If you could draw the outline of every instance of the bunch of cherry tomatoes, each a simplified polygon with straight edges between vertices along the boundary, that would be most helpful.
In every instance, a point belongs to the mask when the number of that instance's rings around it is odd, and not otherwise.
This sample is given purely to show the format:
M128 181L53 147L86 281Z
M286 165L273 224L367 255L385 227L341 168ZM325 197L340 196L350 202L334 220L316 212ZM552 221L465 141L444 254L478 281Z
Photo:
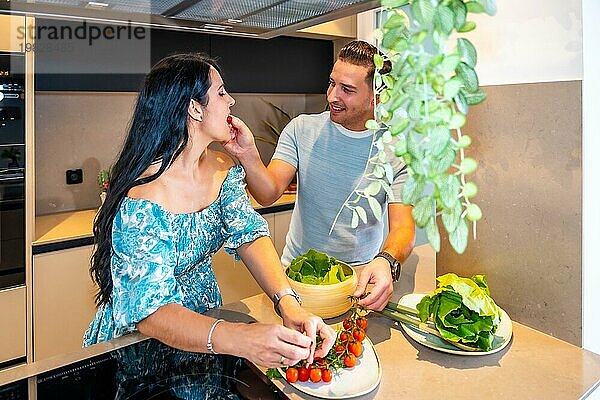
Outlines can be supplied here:
M315 383L322 381L326 383L331 382L334 371L340 368L353 368L356 364L357 358L361 356L363 352L363 348L362 343L366 337L366 332L369 320L360 314L364 313L364 309L358 305L356 299L353 299L352 314L343 321L343 330L339 331L335 344L325 358L316 358L311 365L304 360L286 369L286 380L291 383L298 381L305 382L309 380Z

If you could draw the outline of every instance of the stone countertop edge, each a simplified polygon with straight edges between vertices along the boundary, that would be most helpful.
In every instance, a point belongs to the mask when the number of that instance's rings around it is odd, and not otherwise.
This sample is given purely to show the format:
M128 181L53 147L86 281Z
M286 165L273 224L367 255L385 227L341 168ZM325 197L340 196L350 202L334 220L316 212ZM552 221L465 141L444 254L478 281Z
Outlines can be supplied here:
M57 213L48 215L36 216L35 221L35 239L32 244L34 247L34 253L37 254L49 251L53 251L53 247L58 247L51 245L62 244L56 249L65 248L64 242L73 241L77 241L66 247L67 248L93 244L90 240L93 236L92 229L94 219L98 209L92 209L88 210L83 210ZM271 205L264 207L259 205L255 200L251 200L253 206L260 214L266 214L284 211L293 209L295 202L296 194L284 194L281 198ZM44 247L50 248L44 251Z

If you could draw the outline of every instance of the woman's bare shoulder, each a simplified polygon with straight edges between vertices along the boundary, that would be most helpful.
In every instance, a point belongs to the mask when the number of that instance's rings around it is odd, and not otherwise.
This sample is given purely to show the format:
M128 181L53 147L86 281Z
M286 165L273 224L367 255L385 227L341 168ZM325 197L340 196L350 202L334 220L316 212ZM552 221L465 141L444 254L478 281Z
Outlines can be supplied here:
M213 149L208 149L213 165L216 170L225 172L227 171L236 164L230 155L222 151L217 150Z

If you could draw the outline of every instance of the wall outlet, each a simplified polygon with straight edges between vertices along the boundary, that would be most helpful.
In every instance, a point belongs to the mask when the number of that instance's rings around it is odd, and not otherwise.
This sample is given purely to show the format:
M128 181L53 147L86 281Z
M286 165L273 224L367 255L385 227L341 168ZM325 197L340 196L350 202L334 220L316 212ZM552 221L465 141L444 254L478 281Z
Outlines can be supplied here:
M68 185L75 184L79 184L83 182L83 173L82 169L76 169L72 170L67 170L66 173L66 184Z

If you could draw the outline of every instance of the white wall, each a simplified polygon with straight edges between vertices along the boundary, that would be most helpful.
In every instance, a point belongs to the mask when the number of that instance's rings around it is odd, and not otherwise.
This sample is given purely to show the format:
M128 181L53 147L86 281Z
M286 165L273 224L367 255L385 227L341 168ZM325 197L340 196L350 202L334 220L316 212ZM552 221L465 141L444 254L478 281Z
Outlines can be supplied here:
M583 272L583 311L583 347L600 354L600 287L600 186L598 182L600 174L600 117L598 113L600 102L600 49L597 40L600 36L600 2L596 0L583 0L583 102L582 106L583 116L583 217ZM600 399L600 393L597 389L596 394Z
M488 85L578 80L582 79L582 43L581 0L496 0L498 10L496 15L492 17L485 14L470 14L469 19L477 23L477 28L472 32L459 35L467 38L473 42L478 51L478 60L477 71L481 85ZM374 43L373 31L374 27L374 10L358 14L357 23L357 38Z

